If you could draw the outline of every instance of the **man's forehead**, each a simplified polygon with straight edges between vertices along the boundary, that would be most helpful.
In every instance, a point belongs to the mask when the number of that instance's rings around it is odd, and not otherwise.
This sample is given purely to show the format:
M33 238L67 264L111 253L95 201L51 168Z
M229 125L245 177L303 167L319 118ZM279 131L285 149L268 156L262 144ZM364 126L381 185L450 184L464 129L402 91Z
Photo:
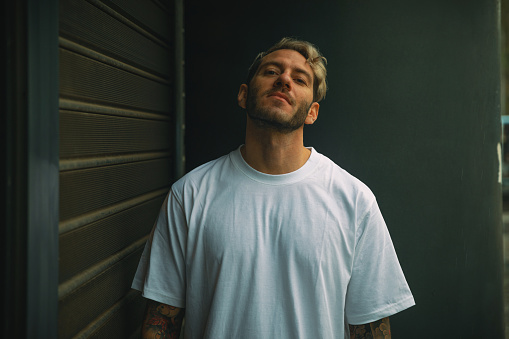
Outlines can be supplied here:
M261 61L261 66L267 63L272 62L276 60L281 61L293 62L297 64L301 64L301 66L307 66L311 68L306 59L302 54L294 50L288 49L281 49L272 52L264 56Z

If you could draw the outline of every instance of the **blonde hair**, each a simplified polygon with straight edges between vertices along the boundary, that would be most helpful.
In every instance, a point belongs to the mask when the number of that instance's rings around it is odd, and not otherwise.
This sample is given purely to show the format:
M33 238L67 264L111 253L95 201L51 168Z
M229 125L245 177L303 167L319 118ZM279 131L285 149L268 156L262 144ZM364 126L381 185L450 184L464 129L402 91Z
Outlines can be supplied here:
M267 55L277 50L284 49L290 49L298 52L306 58L308 63L312 69L314 74L313 89L313 101L318 102L324 98L327 90L327 85L326 78L327 72L326 68L327 60L320 52L316 46L306 41L294 39L294 38L285 37L268 49L267 51L259 53L250 67L248 72L248 76L246 82L248 86L256 73L257 72L263 58Z

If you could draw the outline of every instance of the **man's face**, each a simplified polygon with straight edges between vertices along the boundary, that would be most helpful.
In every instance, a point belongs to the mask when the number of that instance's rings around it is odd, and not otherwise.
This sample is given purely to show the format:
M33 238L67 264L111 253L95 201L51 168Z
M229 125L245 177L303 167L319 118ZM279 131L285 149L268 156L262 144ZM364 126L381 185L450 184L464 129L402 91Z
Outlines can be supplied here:
M306 123L313 123L318 110L318 104L313 102L313 72L303 55L295 51L283 49L271 53L264 57L249 87L244 87L245 92L245 101L241 103L239 91L239 104L246 109L250 119L258 125L286 133L291 132L301 127ZM315 117L310 117L310 113L316 109Z

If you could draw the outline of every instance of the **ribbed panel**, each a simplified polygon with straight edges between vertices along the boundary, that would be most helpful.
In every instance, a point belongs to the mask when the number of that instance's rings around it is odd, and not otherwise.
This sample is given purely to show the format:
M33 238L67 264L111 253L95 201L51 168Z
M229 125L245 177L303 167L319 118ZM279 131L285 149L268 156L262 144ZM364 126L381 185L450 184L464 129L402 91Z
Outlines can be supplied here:
M149 232L163 202L164 196L162 196L121 212L115 214L61 235L59 248L60 252L60 270L59 279L61 283L75 275L105 259L131 244L134 239L138 239L144 236ZM66 255L72 252L72 255Z
M173 95L173 11L157 0L60 0L60 165L59 312L59 338L129 338L138 333L141 324L144 301L139 294L130 290L131 282L146 240L173 179L174 133L175 129Z
M106 338L129 338L136 339L141 338L141 323L140 319L143 319L143 311L145 310L146 300L138 293L133 291L134 292L129 292L135 294L133 297L125 298L118 307L114 312L104 314L105 319L101 318L96 320L101 324L90 333L83 333L82 338L95 338L99 339ZM128 323L124 322L129 319ZM93 321L92 325L96 324Z
M64 172L60 173L60 220L63 221L122 201L170 185L171 181L171 175L170 162L166 159L157 159L124 164Z
M66 98L100 104L144 110L163 114L168 112L172 103L169 86L89 58L61 48L60 53L60 94L62 98Z
M81 157L85 156L139 152L169 151L171 144L168 133L171 129L170 121L159 121L111 116L89 113L61 111L60 115L61 135L60 158Z
M131 282L139 260L143 248L140 248L103 272L87 282L59 301L59 338L70 338L76 334L123 297L130 289Z
M153 2L147 2L136 0L111 0L109 1L103 1L109 6L133 21L138 23L143 28L157 36L164 41L169 42L173 40L173 36L170 36L168 29L169 22L163 22L157 19L160 17L162 10L167 12L169 17L174 17L174 7L164 8Z
M114 16L104 2L96 1L98 5L103 4L103 8L99 8L93 4L83 0L79 1L60 0L60 35L74 42L105 54L115 59L138 66L143 69L160 75L166 78L171 78L172 61L173 55L168 48L170 44L168 37L173 20L168 20L169 16L159 9L150 1L138 1L137 10L144 14L139 15L140 19L149 19L153 21L153 25L141 24L135 21L133 16L127 18L130 22L123 22ZM158 26L154 37L149 36L152 32L144 30L149 26ZM165 41L158 40L157 36L166 36ZM121 13L117 14L121 18Z

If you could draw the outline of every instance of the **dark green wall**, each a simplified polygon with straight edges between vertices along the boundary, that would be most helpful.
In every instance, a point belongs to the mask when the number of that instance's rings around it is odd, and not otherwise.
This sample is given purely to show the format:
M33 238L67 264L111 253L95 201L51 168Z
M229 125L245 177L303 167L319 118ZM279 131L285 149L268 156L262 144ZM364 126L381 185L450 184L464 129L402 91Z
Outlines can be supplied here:
M237 90L253 57L283 36L296 36L316 43L329 60L329 93L322 103L318 122L305 130L305 144L313 146L369 185L377 197L395 244L402 266L418 305L391 318L394 336L402 338L503 338L501 203L497 146L500 141L500 82L498 1L460 0L319 1L315 2L300 0L291 2L263 2L224 4L218 2L198 1L186 6L186 153L188 170L230 151L243 142L245 116L236 104Z

